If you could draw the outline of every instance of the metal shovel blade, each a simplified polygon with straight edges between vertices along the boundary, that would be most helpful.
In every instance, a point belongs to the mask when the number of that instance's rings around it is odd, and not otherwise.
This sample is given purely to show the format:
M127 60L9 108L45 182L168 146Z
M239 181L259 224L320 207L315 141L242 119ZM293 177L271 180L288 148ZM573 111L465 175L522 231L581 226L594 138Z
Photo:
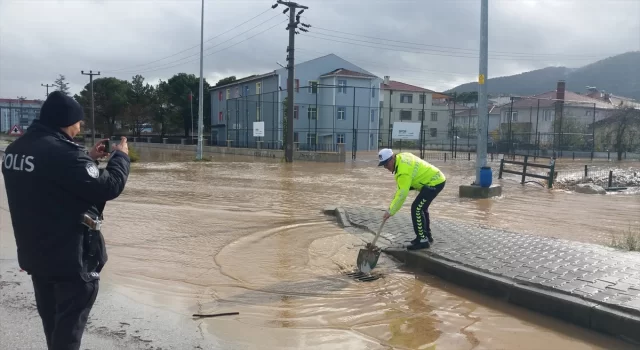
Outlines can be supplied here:
M371 249L360 249L357 259L357 266L360 272L366 273L370 273L376 266L380 255L380 250L375 248Z

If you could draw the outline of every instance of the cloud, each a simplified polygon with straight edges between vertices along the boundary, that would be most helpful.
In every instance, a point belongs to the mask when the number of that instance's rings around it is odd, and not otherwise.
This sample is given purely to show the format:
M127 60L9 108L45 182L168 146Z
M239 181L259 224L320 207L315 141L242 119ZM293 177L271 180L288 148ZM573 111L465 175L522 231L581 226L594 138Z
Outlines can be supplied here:
M199 74L200 1L100 0L3 0L0 4L0 97L13 98L20 95L32 98L44 97L43 83L52 83L58 74L64 74L70 83L72 92L77 93L88 81L88 77L80 74L81 70L101 71L101 75L129 79L136 74L142 74L151 84L180 72ZM444 90L475 79L478 69L480 0L429 1L423 0L299 0L310 8L302 15L302 21L312 25L309 32L296 36L297 62L334 53L380 76L389 75L394 79L436 90ZM593 1L589 0L505 0L490 1L489 18L489 77L509 75L553 65L577 67L620 53L640 49L640 1L626 0ZM285 8L270 9L272 0L205 0L205 76L211 84L228 75L241 76L269 71L279 68L275 61L285 64L287 40Z

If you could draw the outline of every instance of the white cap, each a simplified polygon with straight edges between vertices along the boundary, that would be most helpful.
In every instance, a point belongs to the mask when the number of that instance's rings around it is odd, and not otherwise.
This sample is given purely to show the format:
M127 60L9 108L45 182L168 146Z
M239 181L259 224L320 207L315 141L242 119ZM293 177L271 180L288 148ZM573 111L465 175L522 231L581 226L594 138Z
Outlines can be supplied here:
M385 148L380 150L378 155L379 159L379 166L384 166L393 155L394 154L392 150L388 148Z

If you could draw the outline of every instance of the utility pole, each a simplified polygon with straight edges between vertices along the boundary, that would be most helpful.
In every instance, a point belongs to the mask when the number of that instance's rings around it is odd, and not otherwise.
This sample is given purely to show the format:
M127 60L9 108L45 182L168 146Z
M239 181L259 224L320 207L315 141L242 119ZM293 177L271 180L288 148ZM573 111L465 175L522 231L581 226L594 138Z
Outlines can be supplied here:
M486 166L487 162L487 140L488 118L488 104L487 87L486 83L488 70L488 0L481 0L481 12L480 45L480 49L478 87L478 140L476 156L476 175L475 184L480 186L480 180L481 168Z
M18 96L17 99L19 100L20 106L20 114L18 123L22 128L23 110L23 104L26 99L26 97L22 96Z
M193 94L191 90L189 90L189 97L191 116L191 142L193 142L194 134L194 127L193 108Z
M287 132L285 152L285 161L289 163L293 162L294 120L294 81L295 77L294 66L295 40L295 35L300 33L296 31L298 24L302 25L303 28L298 28L304 32L308 32L306 28L310 28L310 25L300 22L300 16L308 7L292 2L277 0L276 4L272 5L272 9L275 9L279 3L287 7L282 14L289 12L289 23L286 28L289 32L289 43L287 49L287 67L288 72L287 91ZM316 94L319 93L319 87L316 87ZM296 15L296 9L301 9Z
M203 150L203 107L204 93L203 76L203 37L204 15L204 0L201 0L201 32L200 55L200 70L199 93L198 126L198 138L196 159L201 161Z
M93 77L94 75L99 76L101 72L93 73L90 69L89 73L85 73L84 71L80 71L82 75L89 75L90 77L90 84L91 104L91 108L92 130L92 143L94 146L96 142L95 139L95 130L96 132L95 124L94 103L93 82Z
M46 87L46 93L45 98L48 97L49 91L49 87L53 87L58 85L55 84L41 84L41 86Z

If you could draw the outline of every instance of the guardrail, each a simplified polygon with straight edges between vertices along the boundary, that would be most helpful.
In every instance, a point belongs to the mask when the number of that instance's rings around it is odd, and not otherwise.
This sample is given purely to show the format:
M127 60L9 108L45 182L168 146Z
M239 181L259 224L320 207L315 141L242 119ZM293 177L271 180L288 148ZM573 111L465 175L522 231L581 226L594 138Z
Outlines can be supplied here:
M550 190L553 186L554 177L558 174L554 171L555 167L555 159L550 157L550 164L548 165L533 163L529 163L528 160L529 156L524 154L524 161L518 161L501 159L498 179L502 179L503 173L513 174L522 176L521 184L525 184L527 177L542 179L547 181L547 186ZM546 169L550 169L547 175L542 175L527 173L527 169L529 167ZM522 165L522 171L518 171L505 169L505 164L518 165ZM536 157L539 158L544 158L542 157Z

